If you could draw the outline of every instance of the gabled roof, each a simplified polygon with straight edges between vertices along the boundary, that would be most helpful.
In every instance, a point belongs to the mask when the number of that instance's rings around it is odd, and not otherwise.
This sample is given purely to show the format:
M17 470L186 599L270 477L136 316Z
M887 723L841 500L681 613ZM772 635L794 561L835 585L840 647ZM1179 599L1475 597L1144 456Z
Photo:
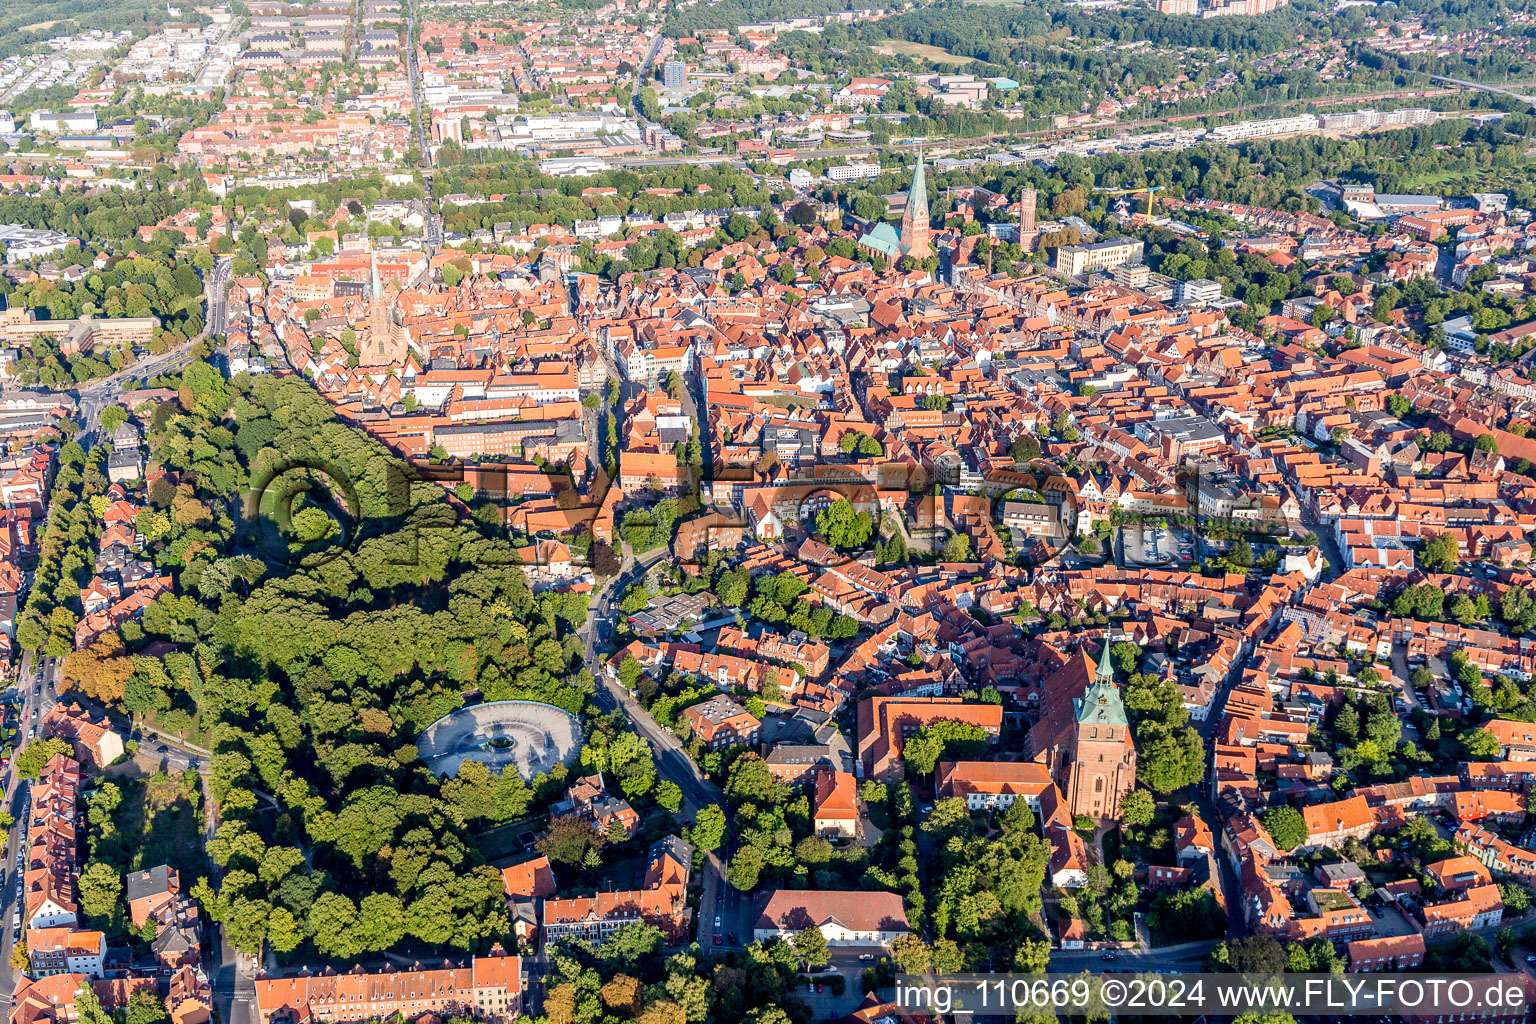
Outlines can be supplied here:
M855 932L907 932L909 928L902 899L897 893L870 891L809 891L780 889L770 894L756 922L755 928L799 931L809 926L820 927L834 923Z
M550 897L556 893L557 887L548 857L540 856L502 869L502 877L507 895L514 898L539 899Z

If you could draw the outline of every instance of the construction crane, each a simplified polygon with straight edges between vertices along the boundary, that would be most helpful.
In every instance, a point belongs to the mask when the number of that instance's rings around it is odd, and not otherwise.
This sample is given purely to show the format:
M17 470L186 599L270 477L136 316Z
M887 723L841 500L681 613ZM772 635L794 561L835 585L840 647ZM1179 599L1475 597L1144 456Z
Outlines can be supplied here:
M1147 202L1145 214L1149 220L1152 215L1153 194L1158 191L1165 190L1167 186L1148 186L1144 187L1125 189L1116 189L1094 188L1094 192L1110 195L1133 195L1145 193L1147 197Z

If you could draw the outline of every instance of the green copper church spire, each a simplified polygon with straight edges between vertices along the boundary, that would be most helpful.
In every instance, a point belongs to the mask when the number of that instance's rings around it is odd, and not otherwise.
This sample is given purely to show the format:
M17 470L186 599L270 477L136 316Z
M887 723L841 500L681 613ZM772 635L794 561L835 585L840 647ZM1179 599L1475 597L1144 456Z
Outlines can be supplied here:
M1127 725L1127 717L1119 689L1115 683L1110 640L1106 636L1093 680L1082 695L1073 702L1078 724Z
M908 203L908 209L913 211L914 219L918 220L925 225L929 223L930 215L926 186L925 171L921 149L919 148L916 167L909 192Z
M1104 681L1113 684L1115 676L1111 655L1111 640L1106 636L1102 648L1095 675L1095 682Z
M915 170L901 222L900 241L902 253L918 260L928 259L933 253L929 241L930 231L930 215L921 150L919 150Z

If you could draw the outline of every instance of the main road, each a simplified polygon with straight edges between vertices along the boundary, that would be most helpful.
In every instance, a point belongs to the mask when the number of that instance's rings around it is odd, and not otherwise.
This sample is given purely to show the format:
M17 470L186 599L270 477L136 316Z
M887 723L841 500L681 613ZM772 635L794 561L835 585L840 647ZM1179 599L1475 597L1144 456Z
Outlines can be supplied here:
M435 208L434 182L430 141L425 130L417 49L414 0L409 0L407 12L407 42L406 67L412 100L412 111L420 154L420 170L423 176L427 213L425 251L430 260L443 243L443 226L440 214Z
M618 599L633 581L644 577L651 567L671 555L665 547L635 560L626 554L623 569L594 594L587 619L582 628L586 665L598 682L593 702L606 711L621 710L651 747L659 778L677 785L684 797L680 812L687 823L693 821L703 807L713 804L724 808L721 791L697 767L678 738L671 731L659 725L616 679L609 676L597 650L601 632L610 636L615 615L619 614ZM701 883L701 897L697 941L706 951L715 945L716 906L726 895L725 863L720 851L711 851L705 858Z
M632 104L638 117L642 121L646 120L640 106L640 93L649 77L649 70L662 44L664 38L659 32L653 40L641 65L636 71L634 84L632 92Z
M416 12L414 0L407 0L407 44L406 59L408 79L412 95L413 111L423 168L431 168L431 159L429 141L425 132L422 114L423 106L420 93L420 77L417 59L417 46L415 16Z
M10 960L16 937L15 916L19 908L19 861L25 846L25 811L28 787L16 774L14 754L26 744L33 732L41 730L41 718L57 701L56 684L60 660L24 650L15 683L8 696L18 704L15 722L17 733L11 763L4 770L4 809L16 819L8 834L5 863L0 864L0 952L0 1002L8 1003L16 978Z
M59 687L64 659L24 650L13 686L0 696L18 705L15 711L16 739L11 762L3 769L3 797L0 806L16 820L7 833L5 861L0 864L0 1006L8 1006L17 978L9 962L17 937L17 914L21 911L18 888L19 860L25 849L29 785L16 775L14 753L41 735L43 717L60 702ZM209 770L208 752L146 729L132 729L125 735L140 744L139 754L153 760L157 769L173 772L193 768L206 777ZM232 978L233 953L225 943L221 958L210 966L220 1007L220 1018L233 1024L250 1024L250 1015L233 1013L231 1002L241 1002L238 980ZM208 813L205 840L211 838L217 817ZM92 717L103 717L102 708L84 701ZM245 979L245 988L254 993L250 977ZM66 693L63 699L73 701L77 698ZM221 993L219 979L225 982Z
M659 725L616 679L610 677L596 649L601 628L611 629L613 617L619 613L617 595L670 553L664 548L634 560L626 560L626 568L594 594L588 618L583 628L586 664L598 682L593 701L606 711L621 710L631 720L639 734L650 743L660 777L678 785L684 796L685 811L721 801L720 791L695 765L683 745L673 733Z
M28 786L15 773L14 750L12 761L3 771L3 799L0 805L16 819L7 836L5 861L0 864L0 1005L8 1002L16 980L10 959L16 938L15 915L18 909L17 866L25 845L25 813ZM16 702L17 750L40 735L42 718L60 701L58 689L64 659L24 650L13 687L0 696ZM200 773L206 774L208 767L206 753L187 748L173 739L158 740L134 731L128 735L141 740L141 753L153 758L160 769L178 771L195 764ZM243 1019L232 1019L227 1013L221 1018L235 1024L247 1024ZM101 716L101 709L93 705L88 708L93 716ZM64 700L75 700L66 692Z

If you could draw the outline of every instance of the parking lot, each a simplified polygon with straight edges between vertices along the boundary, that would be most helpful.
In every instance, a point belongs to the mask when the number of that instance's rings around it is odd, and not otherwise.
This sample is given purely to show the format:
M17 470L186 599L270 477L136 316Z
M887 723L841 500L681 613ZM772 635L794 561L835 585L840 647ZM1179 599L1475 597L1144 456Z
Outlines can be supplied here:
M1189 529L1182 527L1170 527L1160 522L1127 524L1120 529L1120 536L1124 562L1128 565L1154 566L1167 565L1187 566L1194 561L1194 535Z
M854 954L839 949L832 952L833 961L825 970L809 977L808 983L796 994L811 1006L814 1018L818 1020L830 1020L846 1016L854 1011L865 997L859 985L863 970L872 964L859 961ZM829 980L834 974L843 977L844 988L841 995L835 994ZM820 984L821 992L816 990Z

